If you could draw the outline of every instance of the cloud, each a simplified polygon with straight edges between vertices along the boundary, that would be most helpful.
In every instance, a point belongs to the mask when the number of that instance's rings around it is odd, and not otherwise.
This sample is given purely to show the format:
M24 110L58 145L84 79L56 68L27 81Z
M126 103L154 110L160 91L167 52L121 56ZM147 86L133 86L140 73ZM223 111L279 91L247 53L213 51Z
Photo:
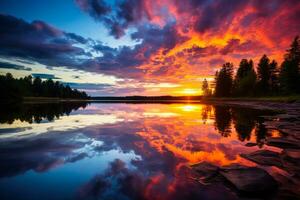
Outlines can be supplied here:
M109 87L113 87L113 85L107 84L99 84L83 83L72 83L64 82L64 84L68 85L72 88L73 88L81 90L101 90L105 89Z
M35 78L40 77L38 78L45 79L61 79L61 78L54 76L56 75L50 74L36 73L32 73L31 75Z
M31 68L16 64L14 64L7 62L0 62L0 68L9 69L22 70L29 71L33 70Z
M89 54L82 48L78 47L78 44L83 44L87 43L87 39L72 33L66 33L47 24L41 21L33 21L32 23L28 23L23 20L15 18L16 17L5 15L0 15L0 23L1 27L0 34L1 39L0 42L0 54L3 56L18 57L26 60L33 60L37 62L51 66L75 66L79 65L81 61L80 57L89 56Z
M80 8L90 14L94 19L103 23L107 26L110 32L115 38L119 38L125 34L125 30L131 25L135 25L140 21L149 17L144 5L144 1L137 0L133 0L117 1L113 2L114 5L109 5L108 1L100 0L75 0Z

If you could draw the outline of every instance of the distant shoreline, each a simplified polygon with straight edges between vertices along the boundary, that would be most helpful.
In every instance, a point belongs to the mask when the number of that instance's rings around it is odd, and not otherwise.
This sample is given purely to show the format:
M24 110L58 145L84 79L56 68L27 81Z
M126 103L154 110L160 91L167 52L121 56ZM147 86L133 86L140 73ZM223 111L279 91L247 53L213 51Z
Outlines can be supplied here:
M300 96L296 95L297 96L288 96L282 97L278 96L272 97L253 97L231 98L233 97L223 98L212 97L194 96L189 97L187 96L181 96L177 97L171 96L156 96L158 97L152 96L149 97L139 96L111 97L92 97L89 99L67 99L47 97L24 97L21 102L14 102L17 103L59 103L70 102L105 103L134 103L138 104L147 103L160 103L164 104L179 103L218 103L225 102L223 103L234 102L244 103L251 102L278 102L287 103L300 102ZM12 102L7 102L1 101L1 103L14 103Z

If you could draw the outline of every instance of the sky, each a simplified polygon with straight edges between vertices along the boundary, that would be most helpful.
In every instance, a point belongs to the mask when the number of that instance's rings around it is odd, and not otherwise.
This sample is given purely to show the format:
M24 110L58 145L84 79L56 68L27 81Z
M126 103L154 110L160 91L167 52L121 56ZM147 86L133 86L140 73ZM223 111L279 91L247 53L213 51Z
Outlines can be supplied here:
M263 53L281 63L286 50L295 36L300 34L300 0L161 0L42 0L0 0L0 74L12 73L16 77L31 75L35 77L48 78L68 84L72 87L85 91L92 96L155 95L201 95L201 84L205 78L212 83L215 72L226 62L231 62L237 67L240 60L244 58L253 59L256 65Z

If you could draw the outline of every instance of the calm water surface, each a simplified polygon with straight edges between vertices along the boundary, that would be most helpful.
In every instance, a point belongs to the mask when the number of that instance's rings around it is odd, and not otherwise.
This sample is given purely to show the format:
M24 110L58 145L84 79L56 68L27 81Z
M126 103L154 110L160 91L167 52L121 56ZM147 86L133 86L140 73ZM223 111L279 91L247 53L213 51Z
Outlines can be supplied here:
M202 185L193 179L188 166L203 161L207 161L221 166L236 163L251 166L256 165L240 157L239 154L250 152L260 149L266 149L279 150L264 145L265 136L276 136L280 134L275 131L267 130L262 124L262 120L258 116L264 113L250 109L200 104L107 104L93 103L88 105L74 104L49 104L18 106L3 109L0 118L0 195L2 200L23 199L162 199L237 199L237 195L221 184ZM248 143L257 143L258 145L251 147L244 146ZM275 173L276 169L268 169Z

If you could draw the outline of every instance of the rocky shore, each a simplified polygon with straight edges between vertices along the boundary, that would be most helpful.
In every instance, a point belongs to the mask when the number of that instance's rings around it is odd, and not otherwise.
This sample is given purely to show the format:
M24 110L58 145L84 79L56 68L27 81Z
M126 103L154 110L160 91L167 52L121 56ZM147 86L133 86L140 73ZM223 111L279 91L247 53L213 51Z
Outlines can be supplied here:
M240 156L256 164L255 168L234 164L227 166L218 166L205 162L199 163L191 166L197 180L202 184L222 183L243 198L268 199L300 199L300 103L292 103L257 101L244 102L242 101L227 101L225 102L216 102L235 106L239 106L258 109L278 111L278 114L270 116L261 116L264 120L265 127L270 130L276 130L280 132L280 137L267 137L265 143L266 145L279 148L279 152L262 149L246 154L240 154ZM270 168L276 171L280 171L284 173L270 173ZM247 143L246 146L255 146L255 143Z

